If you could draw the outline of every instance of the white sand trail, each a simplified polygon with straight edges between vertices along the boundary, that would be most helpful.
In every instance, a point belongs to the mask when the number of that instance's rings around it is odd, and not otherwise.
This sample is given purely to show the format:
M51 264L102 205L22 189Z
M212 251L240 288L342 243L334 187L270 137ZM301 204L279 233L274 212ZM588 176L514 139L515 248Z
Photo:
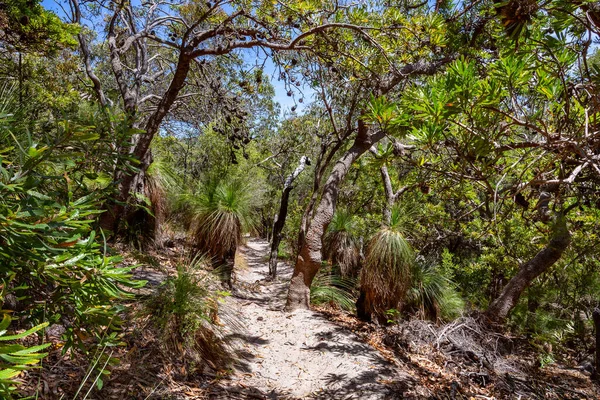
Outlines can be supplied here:
M353 333L332 323L316 312L303 310L289 314L282 311L284 304L292 268L284 263L279 263L279 277L273 282L266 282L268 245L266 241L251 239L242 252L248 267L237 267L235 295L227 300L228 305L238 311L245 325L244 331L232 334L238 338L238 353L242 359L231 379L221 381L219 385L213 389L211 398L216 399L387 399L402 398L391 393L385 382L397 377L394 366L383 358L375 349L364 343Z

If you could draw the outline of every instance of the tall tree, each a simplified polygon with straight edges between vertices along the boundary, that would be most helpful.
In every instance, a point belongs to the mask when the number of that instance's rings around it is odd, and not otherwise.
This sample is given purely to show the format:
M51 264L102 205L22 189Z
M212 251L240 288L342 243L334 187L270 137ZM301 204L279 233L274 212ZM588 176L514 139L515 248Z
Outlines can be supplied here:
M154 136L158 133L163 121L181 96L202 95L183 92L190 70L200 68L204 59L228 56L250 49L256 49L259 56L271 56L277 61L286 61L279 52L318 52L316 37L326 37L331 30L345 30L367 35L360 25L337 22L329 22L329 18L344 14L348 7L326 1L310 3L264 1L255 4L244 1L218 1L214 2L177 2L169 5L157 1L135 6L130 2L108 2L101 5L102 15L106 21L106 43L113 77L120 96L119 100L133 125L143 130L129 148L121 150L140 161L135 172L127 168L116 168L114 178L118 185L118 193L101 222L104 227L114 230L116 225L132 192L143 185L143 174L151 162L150 145ZM92 68L87 68L92 62L85 36L80 36L82 54L88 75L100 102L109 102ZM70 0L74 22L82 24L83 20L80 0ZM148 114L140 115L141 107L146 103L151 103ZM289 64L294 65L297 61L290 59Z
M298 165L296 168L286 179L283 187L279 210L275 217L272 232L272 239L269 260L269 274L272 279L276 278L277 272L277 263L278 251L282 238L282 232L284 227L288 212L289 195L293 187L294 182L298 177L310 163L310 159L306 156L302 156Z
M414 78L434 74L452 59L455 49L450 48L440 54L439 49L447 44L443 33L446 27L444 19L440 15L418 7L413 7L401 14L401 8L389 7L383 15L362 11L361 17L375 19L383 26L402 26L412 32L427 32L427 36L415 35L408 41L396 31L394 35L369 36L372 42L360 49L349 48L345 51L358 50L368 62L367 66L349 54L350 63L330 66L342 76L346 74L352 77L343 83L335 81L337 97L331 98L344 105L339 108L343 113L332 117L336 135L343 138L341 146L347 148L333 166L325 183L319 193L320 199L307 225L305 234L300 237L301 244L288 295L286 309L308 308L310 303L310 286L322 263L323 238L335 212L340 186L354 162L385 136L392 133L398 121L388 125L392 116L399 120L395 108L375 110L369 109L368 95L378 97L396 92L401 93L404 86ZM390 58L391 48L396 53L396 57ZM342 120L336 129L335 118ZM328 110L333 109L326 101L325 105ZM405 63L401 66L396 64L402 59ZM374 118L364 118L369 113Z
M600 178L600 167L597 163L597 105L594 99L594 73L588 64L590 30L595 29L593 24L581 19L577 5L558 12L559 2L543 5L531 1L525 17L515 18L517 1L496 9L504 26L495 25L494 41L497 47L492 60L460 59L450 65L444 78L430 80L430 84L415 89L412 106L415 111L415 136L428 145L431 162L423 162L422 166L457 182L469 181L477 185L481 194L486 211L483 215L492 226L500 225L503 216L510 212L512 201L531 217L530 229L541 229L546 235L545 241L528 261L520 263L515 274L493 300L486 313L491 320L501 323L515 306L526 288L551 268L563 255L569 246L571 235L568 225L569 213L582 203L589 203L589 196ZM530 209L528 199L536 199L536 206ZM541 13L553 9L555 14Z

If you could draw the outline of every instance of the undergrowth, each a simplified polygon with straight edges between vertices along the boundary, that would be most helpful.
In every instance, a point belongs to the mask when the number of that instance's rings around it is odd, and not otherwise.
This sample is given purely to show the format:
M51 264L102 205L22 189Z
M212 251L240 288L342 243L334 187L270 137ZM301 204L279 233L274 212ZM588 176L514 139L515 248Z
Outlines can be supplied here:
M315 305L327 304L336 305L342 309L351 312L355 312L356 292L355 287L356 283L354 279L341 277L330 272L320 272L315 278L311 286L310 293L311 303Z
M212 289L215 280L213 275L203 270L204 260L197 260L189 265L179 265L175 276L169 277L147 303L145 312L149 315L152 328L156 331L161 343L165 356L170 357L176 356L186 361L189 371L207 366L217 371L227 368L232 362L231 354L221 332L218 313L220 301L230 293Z

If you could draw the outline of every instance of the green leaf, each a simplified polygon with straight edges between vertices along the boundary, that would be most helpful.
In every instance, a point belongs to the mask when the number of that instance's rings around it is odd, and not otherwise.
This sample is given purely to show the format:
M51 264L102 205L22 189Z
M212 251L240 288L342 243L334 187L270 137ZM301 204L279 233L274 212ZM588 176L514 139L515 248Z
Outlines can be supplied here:
M8 336L0 336L0 341L4 341L21 339L26 337L33 333L37 332L42 329L46 328L49 324L50 323L46 322L41 324L40 324L22 333Z

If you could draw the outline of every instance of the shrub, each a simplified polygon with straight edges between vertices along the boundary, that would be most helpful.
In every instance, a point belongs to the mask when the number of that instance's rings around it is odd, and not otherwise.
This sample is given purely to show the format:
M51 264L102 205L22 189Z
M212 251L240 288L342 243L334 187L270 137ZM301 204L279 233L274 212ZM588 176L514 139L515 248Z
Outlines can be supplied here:
M242 240L242 234L253 227L254 200L252 191L239 181L223 181L211 180L200 188L197 193L185 196L185 201L189 203L194 216L194 222L192 226L192 233L194 244L198 252L209 256L214 267L218 267L222 272L222 280L231 287L231 276L233 269L235 253Z
M353 312L355 308L356 297L355 292L355 280L350 278L346 278L326 272L319 272L313 281L310 290L310 299L311 303L316 305L325 304L333 304L347 311Z
M344 210L338 209L334 215L324 238L325 255L333 264L339 266L341 277L356 277L360 263L360 245L355 235L356 225L354 217L348 211Z
M414 264L412 271L412 279L411 286L407 292L405 310L415 312L420 318L428 318L434 320L450 320L460 316L464 308L464 302L460 296L456 291L453 284L447 276L433 263L421 260Z
M189 266L178 266L177 275L166 280L156 293L147 303L146 310L153 327L157 329L164 350L167 356L172 357L173 353L181 355L184 360L202 364L207 363L211 368L218 370L228 366L231 361L230 353L224 341L218 325L218 309L219 301L229 294L222 291L211 291L212 276L205 271L200 270L203 260L197 260Z
M16 379L22 372L33 367L41 361L48 353L39 353L51 345L49 343L28 347L14 343L6 343L26 338L38 331L46 327L47 323L40 324L26 331L19 334L7 335L7 329L11 323L11 318L7 313L3 313L2 321L0 323L0 397L4 399L12 399L18 383Z
M94 126L82 126L69 122L60 123L51 144L41 145L26 138L19 140L13 133L14 122L11 115L3 113L0 117L0 191L0 271L4 308L10 307L15 310L21 324L39 324L47 320L51 324L61 323L66 327L64 352L76 345L82 349L101 341L107 331L118 329L120 308L115 301L130 296L125 289L139 287L144 283L132 280L130 274L131 267L119 268L120 258L108 255L107 250L96 241L97 234L92 228L96 216L101 212L99 206L103 193L86 191L86 180L95 179L94 174L85 171L86 144L99 139ZM13 146L7 145L10 137Z
M375 317L382 323L388 322L387 310L394 309L401 310L401 306L411 282L411 276L414 260L414 253L409 243L405 240L401 230L399 209L392 209L391 226L385 226L376 233L369 243L367 249L365 263L360 275L360 287L361 293L359 307L360 316L367 319Z

